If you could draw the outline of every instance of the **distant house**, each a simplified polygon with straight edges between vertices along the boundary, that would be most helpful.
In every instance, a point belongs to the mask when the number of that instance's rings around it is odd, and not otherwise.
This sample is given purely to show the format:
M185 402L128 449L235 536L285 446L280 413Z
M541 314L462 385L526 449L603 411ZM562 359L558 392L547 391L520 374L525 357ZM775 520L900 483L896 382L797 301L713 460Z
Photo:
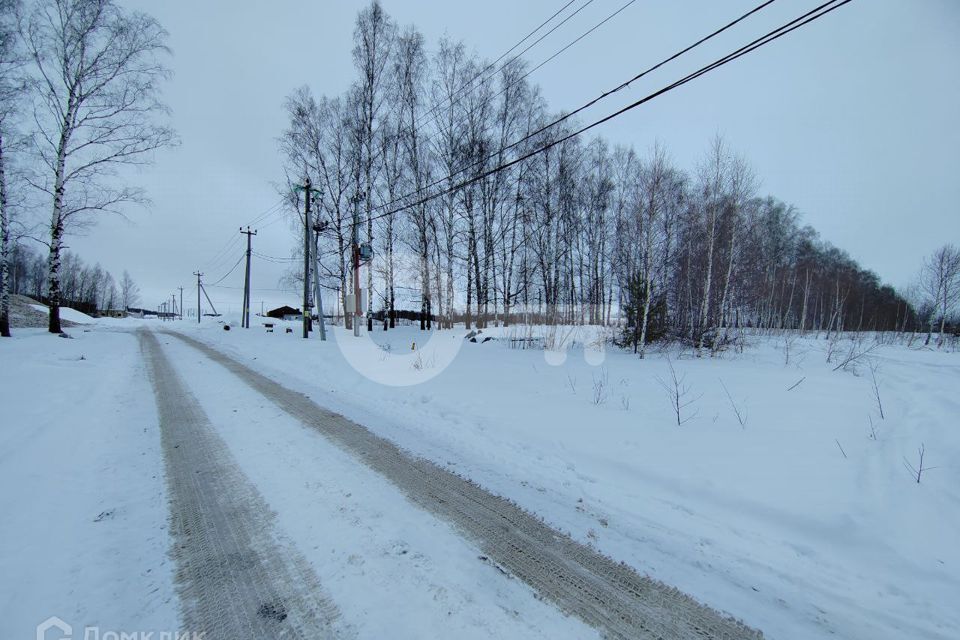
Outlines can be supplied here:
M126 311L129 317L143 318L147 318L152 316L155 317L157 316L157 311L155 310L146 309L130 307L127 307Z
M128 311L121 309L108 309L101 312L101 316L113 318L124 318L128 317Z
M266 316L271 318L291 321L302 320L302 312L298 309L287 306L283 306L266 312Z

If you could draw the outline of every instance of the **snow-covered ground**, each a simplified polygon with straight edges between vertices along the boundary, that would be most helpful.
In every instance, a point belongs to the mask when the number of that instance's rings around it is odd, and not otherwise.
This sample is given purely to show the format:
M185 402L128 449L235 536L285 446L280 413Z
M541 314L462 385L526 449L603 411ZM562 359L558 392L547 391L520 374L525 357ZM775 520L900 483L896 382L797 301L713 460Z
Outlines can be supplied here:
M71 341L25 330L0 343L0 401L5 417L0 433L1 579L7 598L0 613L0 637L19 637L49 614L121 628L177 628L176 609L167 561L162 472L153 403L133 336L115 331L144 325L188 332L395 441L514 501L576 538L745 621L773 638L955 638L960 627L960 550L955 543L960 526L960 362L958 354L885 345L871 352L884 413L880 418L866 356L850 372L825 363L825 340L798 339L788 346L781 339L755 338L744 353L699 360L674 352L638 359L629 353L572 346L566 354L508 348L512 330L486 330L475 343L463 341L464 330L438 333L432 341L411 327L370 335L386 349L355 350L356 339L334 330L331 341L301 340L298 323L280 323L268 334L256 317L252 330L225 330L212 318L196 323L102 319ZM419 624L435 627L450 619L460 636L583 636L585 629L534 599L518 583L474 570L475 553L449 530L405 506L392 487L265 403L196 351L168 338L167 351L254 484L278 513L278 522L308 558L344 616L364 638L391 631L414 638ZM670 363L689 391L681 427L659 381L670 381ZM921 444L929 470L918 484L904 467L904 457L915 466ZM374 381L383 369L418 385L390 386ZM310 541L331 535L344 542L332 550ZM43 394L51 380L58 392Z
M793 340L787 365L783 340L754 338L744 354L698 360L672 352L672 365L690 391L687 415L698 414L679 427L659 380L670 381L669 363L664 353L639 361L634 355L609 349L606 354L573 346L564 354L511 349L508 341L481 342L486 335L517 336L522 331L495 329L480 335L477 343L464 342L450 365L443 369L448 345L435 350L413 326L370 336L388 347L376 356L349 356L360 369L394 367L393 358L402 358L413 379L430 378L416 386L385 386L350 366L336 342L346 334L334 330L331 341L302 340L299 323L280 323L272 334L259 327L226 331L213 323L170 325L196 335L417 453L443 463L529 509L579 539L756 626L772 637L953 638L960 627L960 548L955 544L960 526L960 397L959 354L884 345L872 351L885 419L880 419L866 356L852 371L832 370L849 345L841 344L832 364L825 363L825 340ZM916 466L919 446L925 446L924 466L936 466L917 484L904 468L903 457ZM437 333L437 340L461 340L464 331ZM723 386L746 419L741 426Z
M75 637L82 637L83 627L96 627L104 631L171 631L179 628L171 562L166 558L169 548L163 462L159 446L156 411L134 334L97 330L69 329L75 339L64 339L40 329L14 329L14 338L0 341L0 584L0 638L34 638L36 625L54 615L73 625Z

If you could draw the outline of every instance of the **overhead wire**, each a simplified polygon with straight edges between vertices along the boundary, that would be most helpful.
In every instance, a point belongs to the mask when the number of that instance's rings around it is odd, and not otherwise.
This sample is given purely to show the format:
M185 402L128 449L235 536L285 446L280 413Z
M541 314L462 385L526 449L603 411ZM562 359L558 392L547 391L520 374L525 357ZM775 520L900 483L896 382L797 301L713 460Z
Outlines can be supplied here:
M766 0L735 19L634 76L630 79L592 99L579 107L515 141L460 169L421 187L419 191L427 190L445 183L454 177L466 172L491 160L502 156L502 154L522 144L614 94L626 88L631 84L719 35L775 2L775 0ZM374 211L393 206L418 193L412 192L371 208ZM538 68L558 55L558 52L536 67Z
M457 99L464 91L472 86L501 60L517 47L551 21L573 3L576 0L571 0L543 23L495 61L489 64L468 81L455 90L451 96L445 98L419 117L414 120L414 128L420 128L424 120L437 110L442 105L448 102L455 104ZM545 39L595 1L596 0L587 0L586 2L552 28L505 63L487 78L491 77L530 50Z
M250 252L256 257L264 260L277 263L298 262L302 260L302 258L290 257L279 257L266 255L255 251Z
M233 248L239 240L239 236L235 234L231 234L224 245L222 245L220 249L213 254L213 256L204 263L205 268L215 266L218 262L222 262L223 257L230 254Z
M718 68L770 43L791 32L847 4L853 0L830 0L825 3L738 49L720 58L677 81L577 130L548 143L523 155L435 193L369 218L372 221L428 202L463 188L494 174L507 169L615 118ZM449 177L439 182L448 181Z
M233 272L237 267L242 262L245 257L245 253L240 255L240 257L232 268L222 277L214 283L205 286L216 286L224 280L233 273Z
M270 217L279 211L279 210L286 201L286 197L284 196L267 209L250 221L244 226L252 226Z
M612 13L570 42L541 62L532 68L528 70L522 75L514 79L490 98L491 101L497 99L512 88L516 86L538 70L562 54L598 29L635 3L637 0L630 0ZM775 0L768 0L771 2Z

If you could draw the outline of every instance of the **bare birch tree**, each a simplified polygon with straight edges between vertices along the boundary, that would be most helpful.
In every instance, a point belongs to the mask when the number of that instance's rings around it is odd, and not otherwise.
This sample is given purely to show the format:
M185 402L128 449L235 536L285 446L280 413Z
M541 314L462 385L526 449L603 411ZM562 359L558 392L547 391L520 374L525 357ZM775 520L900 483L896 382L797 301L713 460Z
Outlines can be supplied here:
M379 130L382 125L389 62L396 35L396 27L377 0L373 0L368 7L358 14L354 35L353 61L360 75L355 91L358 120L355 124L357 132L359 170L358 179L363 182L358 187L358 193L362 194L366 205L367 242L373 245L373 226L371 210L379 165L377 161ZM368 328L372 322L373 288L373 268L367 270L368 307Z
M937 345L942 346L944 342L944 331L948 315L960 300L960 251L955 246L948 244L936 250L925 262L921 273L920 286L927 298L930 310L927 336L924 345L929 345L936 320L939 316L940 324Z
M698 194L705 227L705 270L699 321L699 334L697 338L697 351L698 357L705 345L708 330L711 325L711 298L714 276L714 260L718 239L718 224L726 199L729 174L729 156L723 139L718 135L712 143L707 156L699 168Z
M120 211L123 205L145 201L143 190L115 180L119 167L148 163L152 152L175 141L172 130L154 121L167 110L159 100L160 84L170 74L159 58L168 53L165 30L149 15L120 8L113 0L38 0L22 27L25 43L33 62L36 130L33 144L44 173L30 182L50 201L48 278L49 332L60 333L60 271L64 237L76 224L89 223L95 214Z
M119 293L120 301L124 310L140 303L140 291L138 286L130 275L128 271L124 270L120 283Z
M10 337L9 315L10 299L10 281L9 266L13 242L11 232L11 197L9 191L9 180L8 159L13 127L13 120L17 114L24 87L24 78L22 74L23 56L17 32L15 18L20 12L19 0L0 0L0 337Z

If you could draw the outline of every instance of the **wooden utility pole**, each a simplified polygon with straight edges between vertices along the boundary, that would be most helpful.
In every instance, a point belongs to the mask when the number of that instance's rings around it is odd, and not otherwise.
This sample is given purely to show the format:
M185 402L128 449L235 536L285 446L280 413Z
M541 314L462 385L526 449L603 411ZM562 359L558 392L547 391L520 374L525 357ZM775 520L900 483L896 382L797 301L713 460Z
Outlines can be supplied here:
M310 220L311 216L311 181L307 175L304 188L305 194L304 235L304 265L303 276L304 280L303 295L303 323L302 338L308 339L311 326L311 321L309 305L310 271L310 250L311 228Z
M251 260L252 246L251 241L253 235L257 235L257 230L251 231L248 225L246 232L240 227L240 233L247 236L246 265L241 327L245 328L249 328L250 312L250 295L251 273Z
M203 274L197 270L193 275L197 276L197 323L200 324L201 312L201 278Z

